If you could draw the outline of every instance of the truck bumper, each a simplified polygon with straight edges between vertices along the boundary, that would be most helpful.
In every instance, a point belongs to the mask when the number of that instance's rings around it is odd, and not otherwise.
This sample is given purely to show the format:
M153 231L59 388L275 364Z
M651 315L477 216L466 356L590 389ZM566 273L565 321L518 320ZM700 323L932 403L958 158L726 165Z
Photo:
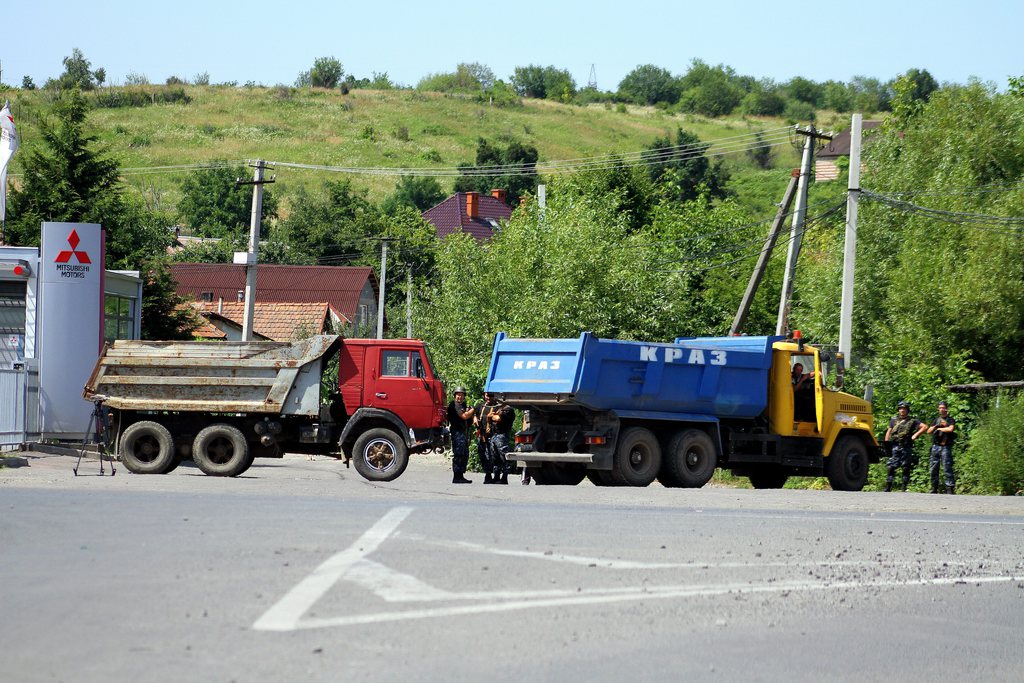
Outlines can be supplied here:
M507 455L508 459L513 459L521 463L528 465L535 463L553 462L589 464L593 463L594 454L588 453L555 453L533 452L514 452Z

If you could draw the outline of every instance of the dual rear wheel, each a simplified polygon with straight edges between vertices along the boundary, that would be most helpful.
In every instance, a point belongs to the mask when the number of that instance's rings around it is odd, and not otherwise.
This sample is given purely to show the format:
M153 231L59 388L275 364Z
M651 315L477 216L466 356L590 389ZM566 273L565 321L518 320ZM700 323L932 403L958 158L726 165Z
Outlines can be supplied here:
M139 474L163 474L172 471L180 462L171 433L165 426L157 422L147 420L134 423L126 428L120 437L119 452L122 462L129 471ZM210 476L239 476L252 465L254 457L242 431L232 425L221 423L208 426L197 434L192 444L192 458L201 471Z

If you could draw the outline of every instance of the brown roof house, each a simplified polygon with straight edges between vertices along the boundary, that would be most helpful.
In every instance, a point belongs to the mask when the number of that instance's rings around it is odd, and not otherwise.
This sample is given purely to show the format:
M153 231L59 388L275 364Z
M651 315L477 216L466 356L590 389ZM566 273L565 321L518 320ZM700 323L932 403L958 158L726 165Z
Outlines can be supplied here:
M305 266L258 264L257 273L254 332L261 334L261 319L265 321L268 339L278 334L289 335L297 329L310 329L313 334L325 329L324 322L329 320L335 332L351 337L372 336L376 329L378 286L373 269L368 267ZM176 290L179 295L206 305L199 310L208 321L221 320L221 329L226 335L231 321L242 322L241 312L236 316L230 305L244 301L245 279L245 266L233 264L212 264L178 263L170 266L171 274L177 284Z
M458 192L423 213L423 218L435 227L438 238L442 239L453 233L461 232L470 234L480 241L486 241L499 229L501 221L508 221L512 214L512 207L506 203L506 190L494 189L489 196L475 192Z
M822 182L837 180L839 174L839 169L836 162L841 157L850 157L851 132L848 130L838 134L823 148L815 153L815 182ZM862 124L862 132L879 127L884 122L876 120L864 120Z
M327 302L305 303L282 303L258 302L254 305L253 336L255 340L286 341L302 339L315 334L330 334L345 328L345 321ZM198 339L237 341L242 339L244 312L244 302L225 302L221 300L215 303L198 301L190 304L202 317L204 323L192 333Z

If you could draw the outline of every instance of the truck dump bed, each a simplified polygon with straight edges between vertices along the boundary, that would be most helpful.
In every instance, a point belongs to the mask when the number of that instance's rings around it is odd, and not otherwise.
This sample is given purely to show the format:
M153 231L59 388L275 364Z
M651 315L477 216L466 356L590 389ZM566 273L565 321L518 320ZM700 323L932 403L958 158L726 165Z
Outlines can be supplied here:
M82 395L88 400L98 395L106 396L105 404L114 408L129 410L267 413L294 415L318 415L320 402L320 382L324 362L341 345L341 338L333 335L321 335L294 342L176 342L117 340L99 359Z
M512 339L499 332L495 341L485 390L501 395L502 399L514 405L578 405L595 410L699 414L720 417L750 418L761 414L767 405L769 371L772 361L772 344L783 337L728 337L680 338L671 344L600 339L586 332L577 339Z

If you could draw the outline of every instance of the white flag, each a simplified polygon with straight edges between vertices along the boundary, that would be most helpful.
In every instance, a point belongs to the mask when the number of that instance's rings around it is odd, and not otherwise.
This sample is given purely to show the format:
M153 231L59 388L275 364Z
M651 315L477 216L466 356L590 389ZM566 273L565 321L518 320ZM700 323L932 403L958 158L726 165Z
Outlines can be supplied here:
M8 163L19 146L18 136L11 112L9 102L6 102L0 113L0 221L5 220L6 204L7 172Z

